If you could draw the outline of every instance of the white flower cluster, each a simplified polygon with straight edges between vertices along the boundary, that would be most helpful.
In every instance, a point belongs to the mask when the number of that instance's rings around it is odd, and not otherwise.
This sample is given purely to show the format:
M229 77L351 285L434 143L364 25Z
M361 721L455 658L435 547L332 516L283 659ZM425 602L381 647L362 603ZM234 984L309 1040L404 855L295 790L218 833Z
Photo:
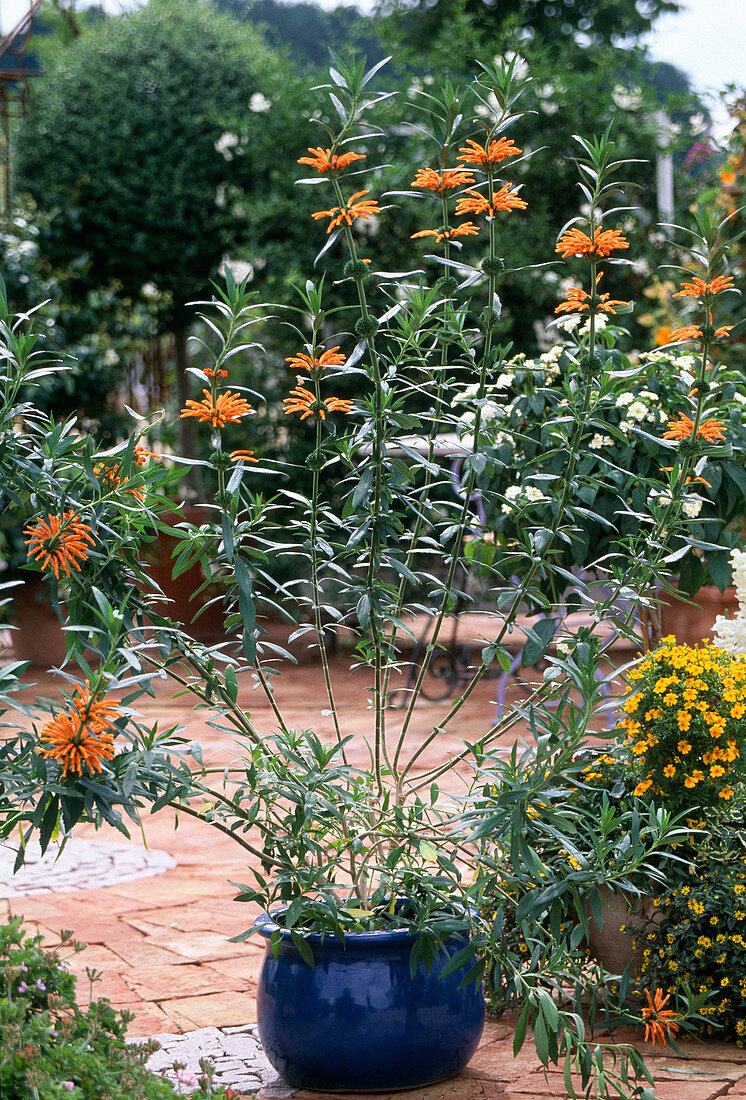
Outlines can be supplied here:
M528 504L546 503L550 502L551 498L547 496L534 486L513 485L507 488L505 492L505 501L501 507L502 513L509 514L514 510L520 508L525 508Z
M704 502L701 497L694 495L687 495L683 498L682 505L682 511L687 518L697 518L701 511ZM667 490L659 490L653 487L648 494L648 503L652 506L666 506L671 503L672 499L670 492Z
M729 652L736 656L746 656L746 552L736 549L732 549L730 555L732 578L735 585L739 609L737 614L733 619L729 619L724 616L717 616L713 628L714 641L720 648Z

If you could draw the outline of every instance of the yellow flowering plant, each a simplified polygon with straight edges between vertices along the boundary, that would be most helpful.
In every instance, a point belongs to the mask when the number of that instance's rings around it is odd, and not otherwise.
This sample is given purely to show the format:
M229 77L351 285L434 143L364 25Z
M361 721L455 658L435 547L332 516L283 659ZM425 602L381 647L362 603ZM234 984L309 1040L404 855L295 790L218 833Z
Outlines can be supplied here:
M726 806L746 777L746 661L706 642L699 646L678 645L671 636L627 674L634 691L623 704L625 715L618 725L623 733L620 754L634 781L633 795L653 800L674 810L701 809Z

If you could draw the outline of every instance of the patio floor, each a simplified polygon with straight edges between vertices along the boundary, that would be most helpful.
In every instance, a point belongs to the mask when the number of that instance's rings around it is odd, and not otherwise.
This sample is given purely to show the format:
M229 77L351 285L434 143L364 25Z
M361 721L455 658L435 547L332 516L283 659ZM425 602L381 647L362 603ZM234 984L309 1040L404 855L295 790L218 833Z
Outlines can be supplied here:
M164 810L144 821L148 846L173 855L177 865L160 876L71 892L0 900L0 916L18 913L52 943L62 927L90 946L73 961L82 1002L87 996L86 967L102 972L94 995L108 997L114 1005L135 1014L129 1031L132 1036L187 1032L199 1028L243 1025L256 1020L255 991L262 950L258 942L230 943L227 938L248 928L257 910L232 900L236 891L231 882L247 881L246 860L230 839L191 819L182 819L176 830L172 812ZM559 1072L543 1072L529 1039L519 1057L512 1058L512 1021L489 1019L480 1047L468 1069L456 1079L407 1094L427 1100L486 1098L492 1100L566 1097ZM712 1100L716 1097L746 1098L746 1052L731 1044L690 1042L685 1044L686 1060L648 1048L659 1100ZM277 698L289 721L324 734L331 733L321 675L315 664L292 667L275 682ZM156 697L141 708L148 718L166 724L184 723L190 737L201 740L212 763L225 764L236 750L228 735L209 729L202 714L191 710L186 700L173 698L175 685L159 682ZM427 758L430 763L452 752L462 738L476 737L494 717L495 683L482 683L473 704ZM365 670L349 673L340 662L333 669L338 692L346 711L344 733L356 733L369 726ZM248 683L240 688L257 721L271 724L267 700ZM416 726L433 728L447 703L418 703ZM45 673L29 675L28 696L53 694L53 683ZM116 843L124 839L111 829L97 832L85 826L79 836ZM362 754L365 748L358 739L354 752ZM310 1093L296 1093L298 1100L308 1100Z

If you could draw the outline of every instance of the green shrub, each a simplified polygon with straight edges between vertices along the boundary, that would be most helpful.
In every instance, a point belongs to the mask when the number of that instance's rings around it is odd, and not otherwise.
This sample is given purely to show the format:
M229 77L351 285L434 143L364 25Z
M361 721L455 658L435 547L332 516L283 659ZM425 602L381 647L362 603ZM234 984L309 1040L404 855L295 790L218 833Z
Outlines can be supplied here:
M76 1004L76 980L57 951L44 950L40 945L41 937L29 937L17 917L8 924L0 927L0 1097L4 1100L32 1100L131 1098L141 1100L167 1100L181 1094L171 1083L146 1068L145 1063L157 1044L127 1045L125 1036L132 1014L115 1010L106 999L95 1000L85 1011ZM226 1098L226 1090L212 1091L209 1072L199 1082L200 1095ZM63 932L59 947L75 952L83 948Z

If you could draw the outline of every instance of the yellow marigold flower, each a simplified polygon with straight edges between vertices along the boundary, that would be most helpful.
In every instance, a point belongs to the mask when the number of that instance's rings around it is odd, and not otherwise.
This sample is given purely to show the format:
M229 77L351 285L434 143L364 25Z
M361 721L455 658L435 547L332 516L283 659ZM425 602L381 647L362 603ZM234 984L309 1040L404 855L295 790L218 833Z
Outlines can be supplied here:
M472 173L461 169L445 169L441 172L428 167L418 170L415 178L410 186L434 191L440 193L460 187L465 187L475 184L475 179Z
M679 711L677 715L677 721L678 727L681 732L686 732L689 730L691 723L691 714L686 711Z
M710 777L714 779L719 778L726 774L726 770L721 765L715 764L710 769Z
M381 212L377 202L370 200L357 201L369 193L369 189L365 189L353 194L344 205L325 210L315 212L311 215L316 221L327 216L331 219L327 231L327 235L335 228L344 224L350 226L354 220L359 219L368 220L375 215Z
M97 699L91 695L90 686L87 680L84 687L77 686L68 706L44 726L40 734L38 751L40 755L61 765L63 778L67 776L68 770L81 776L83 764L91 774L102 772L102 761L114 757L113 734L114 723L120 712L116 704Z
M48 513L46 519L40 519L25 528L24 533L28 537L24 540L28 548L28 557L40 563L43 570L50 569L58 580L61 571L69 577L72 569L80 572L80 563L86 560L94 543L92 531L89 525L79 519L79 515L72 510L67 510L61 518Z
M664 776L668 778L672 778L676 773L676 769L673 764L669 764L665 766L663 772Z
M204 398L199 401L189 399L181 413L181 418L195 417L201 422L209 423L215 428L221 428L230 422L237 422L245 416L253 414L255 410L243 397L229 391L219 394L214 400L208 389L203 389Z
M648 745L646 740L641 740L634 744L631 751L637 755L643 755L647 751Z
M319 147L309 147L308 151L312 157L299 157L297 163L309 165L317 169L320 174L342 170L357 160L365 159L365 155L349 152L337 155L331 153L331 149Z
M523 151L515 145L514 140L501 137L497 140L493 140L487 148L468 138L465 147L460 148L460 155L456 159L465 163L477 164L483 166L496 164L507 158L518 155Z
M663 699L663 703L667 706L673 706L677 705L678 701L677 697L674 693L670 692L665 695Z
M730 713L732 717L738 719L742 717L746 712L746 708L743 703L739 702L732 707Z
M593 239L577 228L572 228L561 236L556 247L555 251L565 258L572 256L589 256L603 258L608 257L612 251L628 249L629 243L626 238L617 230L604 230L600 228L595 229Z
M729 787L725 787L718 793L718 797L719 797L725 800L729 800L734 797L734 792L733 788Z
M643 795L652 785L652 780L646 779L637 784L634 790L634 795L639 797Z
M633 714L637 709L642 697L641 694L637 693L629 698L624 705L624 710L629 714Z
M289 415L296 412L300 413L302 421L311 416L317 416L322 420L326 420L327 413L332 412L348 413L352 410L353 402L349 400L332 397L317 399L314 393L302 386L297 386L290 391L290 396L283 400L285 414Z

